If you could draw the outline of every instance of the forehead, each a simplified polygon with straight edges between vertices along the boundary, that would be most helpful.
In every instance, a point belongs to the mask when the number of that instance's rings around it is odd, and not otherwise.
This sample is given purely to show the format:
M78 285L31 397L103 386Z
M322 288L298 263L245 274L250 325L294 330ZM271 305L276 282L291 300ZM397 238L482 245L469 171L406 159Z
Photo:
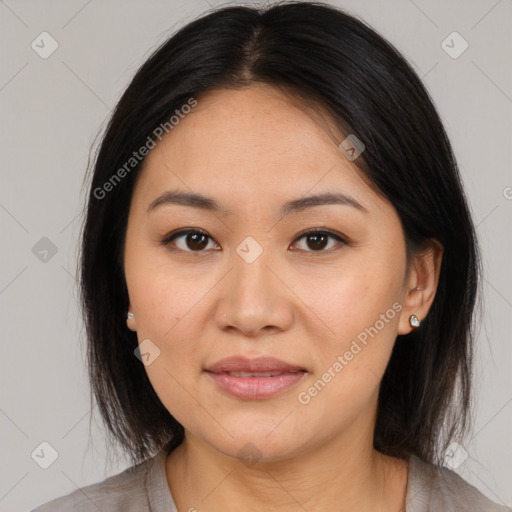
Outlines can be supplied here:
M339 157L336 138L331 132L335 126L323 114L319 107L312 104L308 106L299 102L295 97L268 85L259 84L241 89L220 89L207 92L198 99L198 104L168 136L167 140L177 156L201 159L215 156L217 161L224 159L228 162L240 161L247 165L253 160L259 164L263 161L273 164L303 159L322 158L327 153L333 153ZM203 151L190 152L191 146L200 147Z
M237 90L223 89L209 91L197 98L197 104L150 152L146 158L138 182L138 196L144 196L146 205L167 188L180 188L217 198L228 207L238 202L244 204L257 201L277 200L333 190L359 197L374 193L362 179L355 165L347 159L338 147L341 136L332 122L313 103L303 109L295 97L286 96L281 90L265 85L256 85Z

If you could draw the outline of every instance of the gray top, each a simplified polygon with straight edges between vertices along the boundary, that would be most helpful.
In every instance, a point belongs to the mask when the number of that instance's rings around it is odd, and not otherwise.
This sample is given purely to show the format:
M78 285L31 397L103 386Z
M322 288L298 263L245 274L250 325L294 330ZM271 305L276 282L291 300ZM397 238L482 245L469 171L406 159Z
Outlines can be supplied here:
M165 468L166 451L162 450L155 456L139 464L130 467L118 474L110 477L101 482L80 488L69 494L45 503L31 512L66 512L70 511L85 512L156 512L178 512L167 483ZM410 458L406 499L406 512L512 512L509 508L495 504L452 470L427 463L412 454Z

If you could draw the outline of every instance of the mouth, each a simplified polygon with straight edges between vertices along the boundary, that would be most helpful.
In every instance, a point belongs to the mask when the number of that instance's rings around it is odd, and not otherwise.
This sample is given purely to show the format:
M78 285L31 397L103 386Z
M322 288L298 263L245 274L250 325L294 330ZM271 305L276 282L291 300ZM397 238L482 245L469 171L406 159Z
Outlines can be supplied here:
M251 400L260 400L269 398L294 386L308 373L306 369L296 365L289 364L276 358L264 357L253 359L236 356L219 361L205 370L208 376L215 382L222 392L240 399Z
M234 377L273 377L289 373L296 373L294 372L280 372L282 371L274 372L258 372L236 371L230 371L228 372L220 372L217 374L223 374L228 375Z

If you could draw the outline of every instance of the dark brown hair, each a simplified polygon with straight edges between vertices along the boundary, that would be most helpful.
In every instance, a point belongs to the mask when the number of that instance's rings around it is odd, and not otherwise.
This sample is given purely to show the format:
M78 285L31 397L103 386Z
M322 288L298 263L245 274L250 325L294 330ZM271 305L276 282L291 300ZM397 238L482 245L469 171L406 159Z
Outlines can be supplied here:
M455 437L464 434L469 424L473 328L472 324L480 267L476 238L453 152L437 111L422 82L399 52L365 23L337 8L318 2L282 2L263 8L239 6L214 10L186 25L157 49L139 69L115 108L96 154L82 234L80 270L80 291L87 335L88 367L92 393L112 440L119 443L135 464L167 445L170 449L182 442L184 430L161 403L148 378L144 366L134 354L138 336L126 327L128 296L123 267L124 240L133 188L143 159L104 194L97 193L132 156L174 112L189 100L213 88L242 88L258 81L294 92L299 97L321 105L343 132L354 134L365 144L365 151L354 162L364 179L394 206L402 223L409 255L432 238L440 242L444 249L438 288L432 307L420 327L407 335L398 337L380 386L374 446L380 452L405 459L410 453L430 462L440 463L443 451Z

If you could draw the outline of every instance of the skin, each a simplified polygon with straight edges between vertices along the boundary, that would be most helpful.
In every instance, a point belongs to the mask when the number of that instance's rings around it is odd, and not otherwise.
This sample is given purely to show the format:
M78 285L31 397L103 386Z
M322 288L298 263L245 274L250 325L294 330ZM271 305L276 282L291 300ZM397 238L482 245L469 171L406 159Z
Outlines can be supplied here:
M398 334L410 333L409 316L425 317L433 301L439 276L443 248L434 242L407 267L404 236L397 212L389 202L374 193L361 177L353 164L340 152L330 132L316 119L269 85L254 85L240 90L214 90L198 98L198 105L149 153L135 187L130 208L125 247L125 272L133 318L127 319L128 328L137 332L139 343L148 338L161 352L145 370L162 403L185 428L185 441L166 458L167 481L179 511L225 511L233 508L248 511L404 511L408 462L382 455L372 448L379 385ZM308 370L299 384L265 400L238 399L224 393L203 370L223 357L242 354L251 357L270 355ZM308 390L349 348L363 330L375 324L395 303L401 307L335 377L306 404L300 403L297 394ZM310 194L335 191L351 195L368 211L337 204L317 206L280 218L279 209L284 202ZM167 204L146 213L149 204L165 190L176 189L210 196L231 212L224 215L185 205ZM166 246L159 242L178 228L202 229L208 234L202 249L185 235ZM328 229L345 237L347 244L330 237L318 250L308 237L296 238L304 229ZM251 264L235 250L248 235L264 250ZM254 458L248 463L239 452L244 446Z

